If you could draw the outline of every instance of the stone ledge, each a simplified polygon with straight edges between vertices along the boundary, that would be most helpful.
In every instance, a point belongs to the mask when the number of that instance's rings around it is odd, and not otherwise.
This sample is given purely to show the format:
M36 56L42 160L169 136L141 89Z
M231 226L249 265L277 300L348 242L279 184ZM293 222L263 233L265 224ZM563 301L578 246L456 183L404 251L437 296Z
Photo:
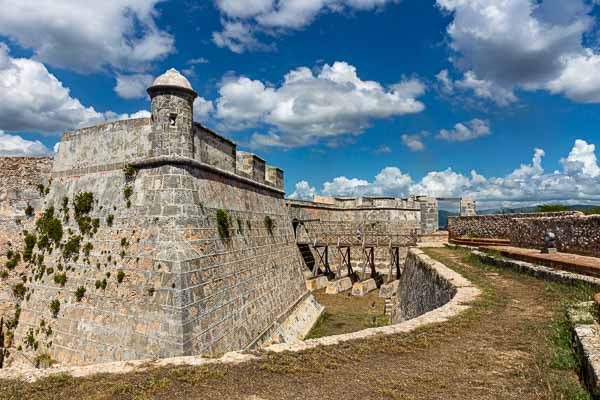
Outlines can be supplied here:
M321 346L330 346L349 341L368 338L379 335L390 335L410 332L427 325L443 323L471 308L470 304L480 296L481 291L460 275L438 262L433 260L417 249L411 249L416 256L425 258L440 275L448 279L449 283L456 287L456 293L452 299L444 305L410 320L387 326L367 329L356 332L325 337L292 343L284 343L268 346L264 350L277 353L288 351L299 352ZM260 356L237 352L230 352L219 358L210 359L197 356L179 357L156 360L142 360L91 365L82 367L54 367L46 370L9 368L0 370L0 379L19 379L32 382L50 375L65 373L70 374L75 377L82 377L94 375L100 373L121 373L138 372L145 369L166 366L173 366L184 365L195 366L220 363L227 364L237 364L258 359Z
M592 311L596 303L593 302L580 303L569 310L568 315L576 344L576 349L581 356L583 362L582 368L583 378L586 386L594 399L600 399L600 384L599 380L600 372L600 326L594 318Z

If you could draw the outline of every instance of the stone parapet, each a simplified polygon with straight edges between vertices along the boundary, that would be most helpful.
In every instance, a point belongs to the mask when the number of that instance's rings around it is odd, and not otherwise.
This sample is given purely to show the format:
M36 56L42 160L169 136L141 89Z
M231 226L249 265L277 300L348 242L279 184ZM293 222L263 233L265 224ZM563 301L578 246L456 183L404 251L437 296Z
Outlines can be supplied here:
M543 239L546 232L550 231L555 233L557 250L561 252L600 257L600 215L586 216L576 210L571 212L518 214L484 215L465 217L449 217L449 233L451 238L470 237L480 238L509 239L512 246L540 249L545 245Z

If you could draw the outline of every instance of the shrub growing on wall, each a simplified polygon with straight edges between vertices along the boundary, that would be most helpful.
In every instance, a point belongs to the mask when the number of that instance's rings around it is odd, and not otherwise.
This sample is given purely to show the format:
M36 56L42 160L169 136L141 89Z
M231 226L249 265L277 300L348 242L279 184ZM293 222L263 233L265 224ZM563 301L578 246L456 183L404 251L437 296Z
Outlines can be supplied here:
M60 310L60 302L58 299L54 299L56 300L51 301L49 307L52 315L55 319L57 317Z
M226 211L222 209L218 209L216 214L217 220L218 231L220 238L224 240L230 238L230 234L229 230L230 224L229 217Z
M265 216L264 220L265 226L270 235L273 235L274 222L272 218L269 216Z

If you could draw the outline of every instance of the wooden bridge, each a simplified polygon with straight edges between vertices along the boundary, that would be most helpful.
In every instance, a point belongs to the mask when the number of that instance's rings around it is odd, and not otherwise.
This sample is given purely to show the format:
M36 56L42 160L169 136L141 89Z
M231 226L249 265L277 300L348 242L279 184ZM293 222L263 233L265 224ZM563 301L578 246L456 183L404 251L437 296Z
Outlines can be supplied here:
M400 248L416 246L418 234L416 229L409 227L403 221L374 223L347 222L294 219L292 222L298 246L306 252L306 248L312 248L317 257L313 262L306 264L312 267L312 276L316 277L320 274L324 274L330 279L341 278L343 269L347 269L347 274L355 281L359 279L358 274L354 271L351 260L352 250L360 251L362 268L361 270L360 279L364 280L366 276L366 268L370 267L370 276L378 280L378 274L375 267L375 249L384 248L388 250L389 258L388 282L400 278ZM337 270L333 271L330 265L330 256L337 257Z

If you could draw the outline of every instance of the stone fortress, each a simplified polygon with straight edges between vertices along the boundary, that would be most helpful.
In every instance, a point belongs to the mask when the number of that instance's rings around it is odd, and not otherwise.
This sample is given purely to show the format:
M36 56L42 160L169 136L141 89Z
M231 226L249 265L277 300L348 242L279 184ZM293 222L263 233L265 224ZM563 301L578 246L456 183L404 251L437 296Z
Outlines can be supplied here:
M0 260L3 264L0 290L0 343L9 348L13 360L35 363L36 355L45 354L66 365L190 355L212 355L279 342L303 339L323 311L304 283L309 271L318 272L301 251L307 246L313 261L320 256L317 244L347 249L347 261L339 260L338 274L330 279L340 278L340 263L361 263L349 248L371 248L370 263L388 261L393 246L398 272L409 247L438 231L438 199L416 195L405 199L379 197L347 198L316 197L312 202L284 199L283 171L251 153L237 151L236 144L193 121L193 101L197 95L186 78L170 69L149 88L152 117L118 121L64 133L55 158L2 158L0 183ZM461 216L475 216L474 199L451 199L460 202Z

